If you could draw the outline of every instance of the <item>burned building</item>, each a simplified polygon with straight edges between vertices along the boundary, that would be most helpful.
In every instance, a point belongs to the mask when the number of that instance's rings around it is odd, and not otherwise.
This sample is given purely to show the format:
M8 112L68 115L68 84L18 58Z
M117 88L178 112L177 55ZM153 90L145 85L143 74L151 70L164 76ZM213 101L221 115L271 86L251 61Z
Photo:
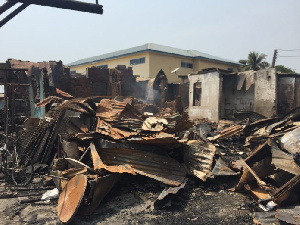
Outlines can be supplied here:
M279 115L284 115L295 108L300 106L300 75L298 74L293 74L277 73L278 92L277 97L278 95L277 103L278 101L278 106L277 110Z
M236 113L247 112L254 112L267 117L275 116L279 114L281 115L295 108L300 106L299 101L300 96L298 79L300 75L284 75L276 74L276 70L271 68L266 70L239 72L241 73L233 73L228 71L217 69L209 69L190 74L189 78L190 82L189 89L189 115L191 119L206 118L217 122L221 119L232 119Z
M86 69L86 75L79 77L72 77L70 80L70 89L71 89L69 93L76 97L102 96L109 96L113 98L117 96L139 96L140 92L139 88L136 84L136 78L133 74L132 68L120 65L115 68L110 69L106 68L91 67Z

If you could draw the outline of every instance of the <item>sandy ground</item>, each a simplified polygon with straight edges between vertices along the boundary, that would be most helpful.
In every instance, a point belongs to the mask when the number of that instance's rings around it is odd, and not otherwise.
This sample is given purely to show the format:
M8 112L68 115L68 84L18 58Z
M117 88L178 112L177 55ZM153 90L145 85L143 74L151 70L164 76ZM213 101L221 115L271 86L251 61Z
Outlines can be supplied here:
M91 216L87 217L78 215L72 220L70 224L78 225L93 224L97 225L108 224L231 224L252 224L252 220L250 213L255 209L255 204L248 196L238 193L232 192L226 189L230 188L230 184L235 184L232 178L224 178L221 180L216 179L212 182L209 181L204 183L194 178L190 178L185 188L176 195L172 196L159 205L160 209L153 209L153 203L157 197L164 188L162 184L152 179L143 177L131 177L129 176L118 184L106 197L96 211ZM55 200L48 204L38 202L36 203L20 203L21 200L28 199L27 197L12 198L0 199L0 224L45 224L43 225L61 224L57 217L56 210L57 201ZM2 181L0 188L0 193L9 192L11 189ZM23 194L25 193L21 191L13 191L13 193ZM36 190L35 194L46 192ZM36 198L36 196L30 198Z

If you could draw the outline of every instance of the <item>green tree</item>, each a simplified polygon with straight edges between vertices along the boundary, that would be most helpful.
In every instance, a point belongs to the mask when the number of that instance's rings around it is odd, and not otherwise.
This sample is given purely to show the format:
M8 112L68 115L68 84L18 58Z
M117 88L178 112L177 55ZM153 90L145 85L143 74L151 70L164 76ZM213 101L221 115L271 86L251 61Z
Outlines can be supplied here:
M246 60L240 60L239 62L244 65L244 69L247 70L255 70L264 69L268 67L269 67L269 63L265 61L264 61L267 55L266 55L262 53L261 54L257 52L253 51L248 54L248 59Z
M277 72L286 73L296 73L294 70L288 67L286 67L283 65L278 65L276 66L275 67Z

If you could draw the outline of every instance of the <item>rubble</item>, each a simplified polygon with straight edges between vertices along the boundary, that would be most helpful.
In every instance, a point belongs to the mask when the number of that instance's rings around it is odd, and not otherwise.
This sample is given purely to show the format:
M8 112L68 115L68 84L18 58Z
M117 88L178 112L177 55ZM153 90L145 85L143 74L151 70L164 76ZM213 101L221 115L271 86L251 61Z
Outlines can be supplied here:
M30 156L36 165L47 164L50 170L47 176L52 178L59 193L57 214L61 222L68 223L78 214L85 215L90 215L94 212L116 184L128 173L134 177L144 176L161 183L164 187L161 193L152 203L155 208L164 204L187 185L187 178L192 176L204 183L213 181L222 177L227 178L241 176L235 188L236 191L248 191L263 211L279 210L274 214L264 214L256 213L254 217L256 222L268 220L273 221L273 216L283 221L296 222L289 217L295 216L295 211L291 211L286 216L282 216L281 205L287 204L291 201L299 203L299 197L296 193L300 184L299 147L299 128L300 110L296 109L282 118L258 118L254 121L247 118L239 121L219 121L218 124L208 120L190 121L187 113L182 112L170 113L165 109L157 108L157 114L154 109L148 115L146 108L153 109L147 104L135 104L133 98L131 102L126 99L117 100L100 97L76 98L66 92L57 90L61 97L51 96L36 104L40 107L47 107L55 102L55 106L46 113L44 119L28 118L19 139L18 144L23 151Z

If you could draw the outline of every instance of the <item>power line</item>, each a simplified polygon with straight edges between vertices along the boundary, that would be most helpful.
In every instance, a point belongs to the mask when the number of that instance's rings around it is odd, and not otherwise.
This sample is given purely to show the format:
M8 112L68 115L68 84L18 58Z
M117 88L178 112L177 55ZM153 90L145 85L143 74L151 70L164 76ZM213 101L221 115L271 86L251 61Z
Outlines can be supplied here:
M280 51L300 51L300 49L289 49L291 50L278 49Z
M300 55L298 56L282 56L278 55L278 57L300 57Z

